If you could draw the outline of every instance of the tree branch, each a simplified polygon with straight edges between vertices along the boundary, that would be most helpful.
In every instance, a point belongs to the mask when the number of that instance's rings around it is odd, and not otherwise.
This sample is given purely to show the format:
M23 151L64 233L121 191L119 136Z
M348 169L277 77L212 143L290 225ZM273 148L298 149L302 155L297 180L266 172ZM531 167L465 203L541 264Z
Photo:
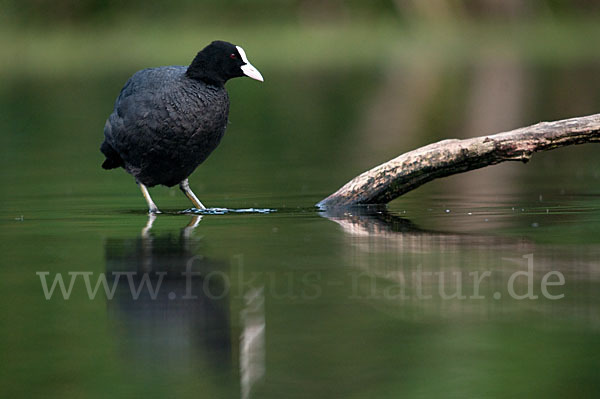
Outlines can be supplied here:
M460 140L456 139L443 140L406 153L361 174L347 183L337 191L319 202L317 206L321 208L344 207L365 204L384 204L434 179L464 172L507 161L518 161L527 162L535 152L546 151L570 145L596 142L600 142L600 114L549 122L544 122L503 133Z

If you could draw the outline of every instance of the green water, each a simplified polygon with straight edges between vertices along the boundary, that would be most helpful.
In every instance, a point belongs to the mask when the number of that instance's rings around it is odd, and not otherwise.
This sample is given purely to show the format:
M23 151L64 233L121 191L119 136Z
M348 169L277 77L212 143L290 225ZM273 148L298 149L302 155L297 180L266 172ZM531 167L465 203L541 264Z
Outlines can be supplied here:
M0 377L1 397L251 397L255 398L334 397L362 398L431 397L597 397L600 388L597 367L600 361L600 159L594 144L535 155L529 165L505 164L433 182L380 209L319 212L312 206L359 172L410 149L443 138L490 133L546 120L597 112L600 107L596 65L525 65L515 73L528 85L503 104L528 104L485 114L473 94L477 74L485 76L485 66L459 65L420 72L400 69L398 91L385 92L391 83L378 68L312 69L290 75L266 65L264 85L242 80L230 82L231 122L222 145L190 179L191 186L206 206L238 209L267 208L276 212L195 216L176 213L191 206L177 189L153 188L153 199L165 213L149 220L142 195L125 171L102 171L99 149L105 117L130 70L87 76L9 76L0 89L1 199L0 216L2 255L0 346L3 354ZM57 274L74 283L68 301L58 287L46 300L42 280L50 285ZM498 96L505 95L513 68L490 69ZM85 275L94 289L100 276L106 276L111 296L100 287L93 300L86 291ZM156 288L155 295L146 289L132 293L144 280ZM436 90L428 90L417 83L435 82Z

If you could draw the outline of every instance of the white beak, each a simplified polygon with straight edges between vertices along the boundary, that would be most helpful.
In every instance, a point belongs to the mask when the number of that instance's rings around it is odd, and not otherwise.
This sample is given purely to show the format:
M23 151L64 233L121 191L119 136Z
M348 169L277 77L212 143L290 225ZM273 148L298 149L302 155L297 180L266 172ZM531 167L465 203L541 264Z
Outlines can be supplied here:
M251 78L259 81L264 82L264 80L261 74L254 66L249 63L248 63L240 67L245 75Z
M236 46L237 49L245 65L241 65L241 69L245 75L251 78L259 81L264 82L264 79L261 74L248 60L244 50L240 46Z

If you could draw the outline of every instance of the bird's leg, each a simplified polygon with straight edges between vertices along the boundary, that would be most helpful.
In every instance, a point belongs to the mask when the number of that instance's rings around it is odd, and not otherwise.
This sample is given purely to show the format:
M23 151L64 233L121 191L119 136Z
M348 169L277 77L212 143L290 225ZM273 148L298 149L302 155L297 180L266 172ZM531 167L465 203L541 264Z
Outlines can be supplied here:
M196 209L204 210L206 208L200 201L192 191L189 186L189 183L187 178L180 182L180 188L185 195L190 199Z
M153 201L146 186L142 183L138 183L143 194L145 199L146 199L149 209L149 213L152 214L156 214L161 213L156 205Z

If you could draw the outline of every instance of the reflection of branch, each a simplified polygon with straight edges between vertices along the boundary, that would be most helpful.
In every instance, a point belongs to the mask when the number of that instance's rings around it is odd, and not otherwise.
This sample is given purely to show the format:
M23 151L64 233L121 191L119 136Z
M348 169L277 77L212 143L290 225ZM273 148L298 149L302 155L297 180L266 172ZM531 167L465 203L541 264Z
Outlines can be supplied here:
M445 140L422 147L404 154L357 176L337 191L317 204L320 208L341 207L362 204L384 204L434 179L468 171L507 161L518 161L527 162L535 152L546 151L570 145L596 142L600 142L600 114L551 122L545 122L507 132L461 140L455 139Z
M363 207L327 209L319 214L339 225L344 230L343 263L351 282L350 287L352 300L371 307L374 311L412 323L418 320L481 320L485 322L492 320L505 321L506 314L544 315L545 319L563 323L581 323L598 330L600 320L596 312L589 312L586 304L597 294L595 289L600 278L595 249L582 254L580 245L567 250L544 244L539 245L526 238L474 233L468 234L430 230L419 228L409 221L386 211L384 206L361 206ZM551 301L541 288L549 272L562 274L570 286L556 287L552 294L565 294L567 300ZM519 300L531 287L540 300Z
M372 206L368 207L358 207L347 209L331 208L319 214L340 225L346 233L355 236L386 236L395 232L408 232L417 234L423 231L409 220L391 214L382 206Z
M448 251L454 251L464 247L475 248L479 247L496 249L505 248L515 249L517 251L530 251L534 247L528 240L508 238L490 235L478 235L422 229L409 220L390 213L382 206L344 208L331 208L321 213L322 216L338 224L350 238L360 239L361 237L370 238L366 243L370 246L377 246L393 248L402 253L434 253L441 250ZM373 253L374 248L370 248L368 252Z

